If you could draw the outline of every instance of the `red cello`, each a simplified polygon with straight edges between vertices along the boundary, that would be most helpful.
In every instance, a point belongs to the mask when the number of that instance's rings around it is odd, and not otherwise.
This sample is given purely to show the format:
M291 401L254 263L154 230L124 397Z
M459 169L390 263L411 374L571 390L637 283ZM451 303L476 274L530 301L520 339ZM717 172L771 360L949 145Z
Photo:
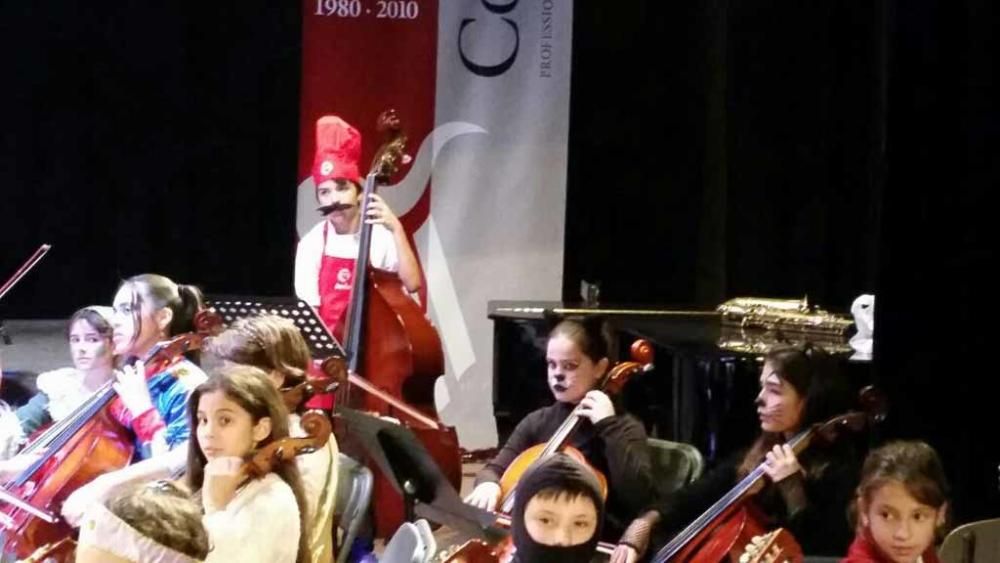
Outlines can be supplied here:
M288 437L277 440L254 452L243 464L240 470L242 475L249 479L259 479L272 472L278 463L291 461L297 455L313 452L326 446L332 431L330 422L326 415L319 411L308 411L301 417L301 425L305 433L305 437ZM77 544L72 537L66 536L60 540L40 546L32 554L21 561L23 563L39 563L50 559L69 560ZM300 397L301 393L291 397L284 397L288 403Z
M372 224L361 223L359 251L346 323L345 349L350 373L361 375L377 389L428 415L425 419L418 418L372 393L366 393L363 403L366 410L416 423L410 426L455 486L460 486L461 474L460 452L454 429L435 422L427 425L427 418L436 419L433 394L434 383L444 372L443 350L439 335L415 301L409 297L398 275L372 268L370 262ZM375 154L371 168L364 181L360 212L362 218L366 217L370 196L395 173L404 158L403 151L406 141L399 119L392 109L379 116L377 128L387 139ZM404 513L402 499L376 467L375 472L374 506L377 536L388 538L402 522ZM351 385L341 385L340 404L352 404L348 395Z
M5 550L24 558L42 546L54 543L72 534L72 528L58 516L62 503L71 493L100 475L122 468L130 462L134 448L131 436L108 412L108 407L117 396L112 386L113 379L102 386L68 416L44 431L23 449L22 453L45 451L37 460L17 477L0 489L0 505L5 505L0 512L0 523L5 529ZM180 335L154 346L144 359L147 376L166 369L188 351L199 348L204 338L221 326L221 318L202 310L196 317L198 332Z
M686 563L717 563L721 561L739 561L745 546L752 543L755 536L765 535L767 531L766 523L750 500L765 486L766 474L761 463L724 496L665 545L651 560L656 563L675 561ZM828 442L836 439L841 429L861 430L869 421L881 421L885 415L885 403L880 394L872 387L867 387L860 392L864 412L852 412L835 417L824 423L811 426L801 431L789 440L788 444L797 455L803 451L818 437ZM801 551L796 551L797 545L787 540L791 535L787 533L773 536L784 540L786 554L794 554L799 558L789 557L792 562L801 561Z

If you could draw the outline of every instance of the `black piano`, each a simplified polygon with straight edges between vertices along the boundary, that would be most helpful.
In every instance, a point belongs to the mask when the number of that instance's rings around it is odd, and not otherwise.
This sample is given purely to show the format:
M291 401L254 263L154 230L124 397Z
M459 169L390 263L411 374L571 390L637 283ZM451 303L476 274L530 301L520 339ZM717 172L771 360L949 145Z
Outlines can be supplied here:
M544 317L546 310L564 315L604 315L616 336L617 359L628 359L628 348L635 339L644 338L653 344L655 352L654 370L635 376L625 387L621 399L625 409L643 422L650 436L695 444L710 463L748 444L758 433L758 422L752 399L757 396L761 354L753 350L752 336L722 324L720 313L706 309L596 306L580 306L555 302L517 301L489 301L487 314L494 324L493 404L500 444L504 443L518 422L531 411L553 402L546 383L545 348L549 326ZM851 359L849 354L837 354L842 357L841 368L858 389L872 381L872 364L870 360ZM848 349L846 341L838 344L841 349Z

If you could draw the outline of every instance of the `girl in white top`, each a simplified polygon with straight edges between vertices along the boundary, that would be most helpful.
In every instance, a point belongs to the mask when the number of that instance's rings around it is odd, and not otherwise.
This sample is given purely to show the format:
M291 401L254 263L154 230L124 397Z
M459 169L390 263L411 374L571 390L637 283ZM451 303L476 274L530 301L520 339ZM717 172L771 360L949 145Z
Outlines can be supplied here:
M231 562L308 563L311 558L307 538L303 533L307 511L299 472L294 461L278 462L271 473L260 479L248 479L241 470L244 462L260 447L289 436L289 415L278 393L262 370L248 366L233 365L220 368L192 393L188 406L196 437L188 451L187 480L192 489L198 491L205 512L204 521L212 546L206 562Z
M307 344L297 326L289 319L274 315L266 315L236 320L224 331L207 342L204 348L207 357L231 363L253 366L265 371L277 390L294 387L305 380L311 359ZM301 474L308 507L308 527L306 531L313 563L330 563L335 559L333 549L333 516L337 482L338 444L332 434L325 447L314 452L297 456L296 461ZM292 436L300 437L305 435L299 424L299 416L293 413L288 421Z
M35 458L31 455L8 460L25 442L29 436L44 425L62 420L99 388L113 377L113 351L111 317L113 310L109 307L91 306L78 310L69 320L67 334L73 365L42 373L36 378L36 386L39 392L24 405L14 410L0 404L0 458L7 460L0 463L0 475L9 475L27 467Z

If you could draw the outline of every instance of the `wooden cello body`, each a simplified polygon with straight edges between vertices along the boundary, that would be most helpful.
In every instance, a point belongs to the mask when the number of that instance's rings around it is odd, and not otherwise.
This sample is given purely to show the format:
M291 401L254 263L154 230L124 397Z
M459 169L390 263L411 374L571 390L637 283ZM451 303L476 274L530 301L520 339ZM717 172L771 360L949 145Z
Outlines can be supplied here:
M61 505L70 494L102 474L125 467L132 458L134 447L129 432L113 419L106 408L101 408L96 416L84 423L71 439L26 479L17 479L6 488L9 493L54 516L58 516ZM39 547L55 542L72 534L72 528L61 519L51 522L11 505L4 507L0 516L6 529L4 550L22 558L28 556Z
M365 321L363 356L364 376L378 388L433 416L435 416L433 390L436 379L445 372L442 344L438 334L415 301L408 296L399 277L392 273L372 268L368 273L367 314ZM388 404L371 394L365 394L364 405L366 410L387 414L392 410Z
M740 561L740 556L755 537L762 536L768 530L767 521L755 508L753 500L766 484L766 474L763 461L720 499L673 538L651 558L654 563L677 562L717 563L721 561ZM871 421L879 421L884 417L885 409L884 400L873 387L867 387L861 391L861 401L865 412L851 412L801 430L786 443L798 456L818 437L828 442L835 440L843 429L858 431ZM783 559L796 563L802 561L802 551L789 533L767 535L784 544L781 548Z
M706 528L697 536L676 556L674 560L693 563L718 563L722 561L740 561L740 557L744 554L748 545L752 545L754 538L766 535L769 529L766 519L750 504L744 503L736 506L716 522L714 526ZM803 560L802 550L792 536L785 534L782 548L783 562L798 563Z
M0 524L4 529L4 549L24 559L43 546L56 543L72 534L72 529L59 516L60 509L68 496L100 475L125 467L131 461L134 451L133 436L111 415L110 408L117 397L112 380L105 383L69 415L44 431L22 450L22 454L41 453L40 457L28 468L0 489ZM221 327L221 319L216 315L202 310L194 321L199 332L180 335L156 346L144 357L146 376L165 370L188 351L199 348L204 338Z

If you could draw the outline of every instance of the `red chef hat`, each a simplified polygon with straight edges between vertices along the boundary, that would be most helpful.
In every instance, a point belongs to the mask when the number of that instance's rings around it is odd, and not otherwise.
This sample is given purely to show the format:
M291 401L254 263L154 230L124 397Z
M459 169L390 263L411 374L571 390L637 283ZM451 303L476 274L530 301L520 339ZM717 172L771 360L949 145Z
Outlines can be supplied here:
M321 117L317 122L316 129L316 149L312 171L312 175L316 187L328 180L344 179L356 182L360 185L361 179L359 168L359 162L361 154L361 136L359 131L337 116L329 115Z

